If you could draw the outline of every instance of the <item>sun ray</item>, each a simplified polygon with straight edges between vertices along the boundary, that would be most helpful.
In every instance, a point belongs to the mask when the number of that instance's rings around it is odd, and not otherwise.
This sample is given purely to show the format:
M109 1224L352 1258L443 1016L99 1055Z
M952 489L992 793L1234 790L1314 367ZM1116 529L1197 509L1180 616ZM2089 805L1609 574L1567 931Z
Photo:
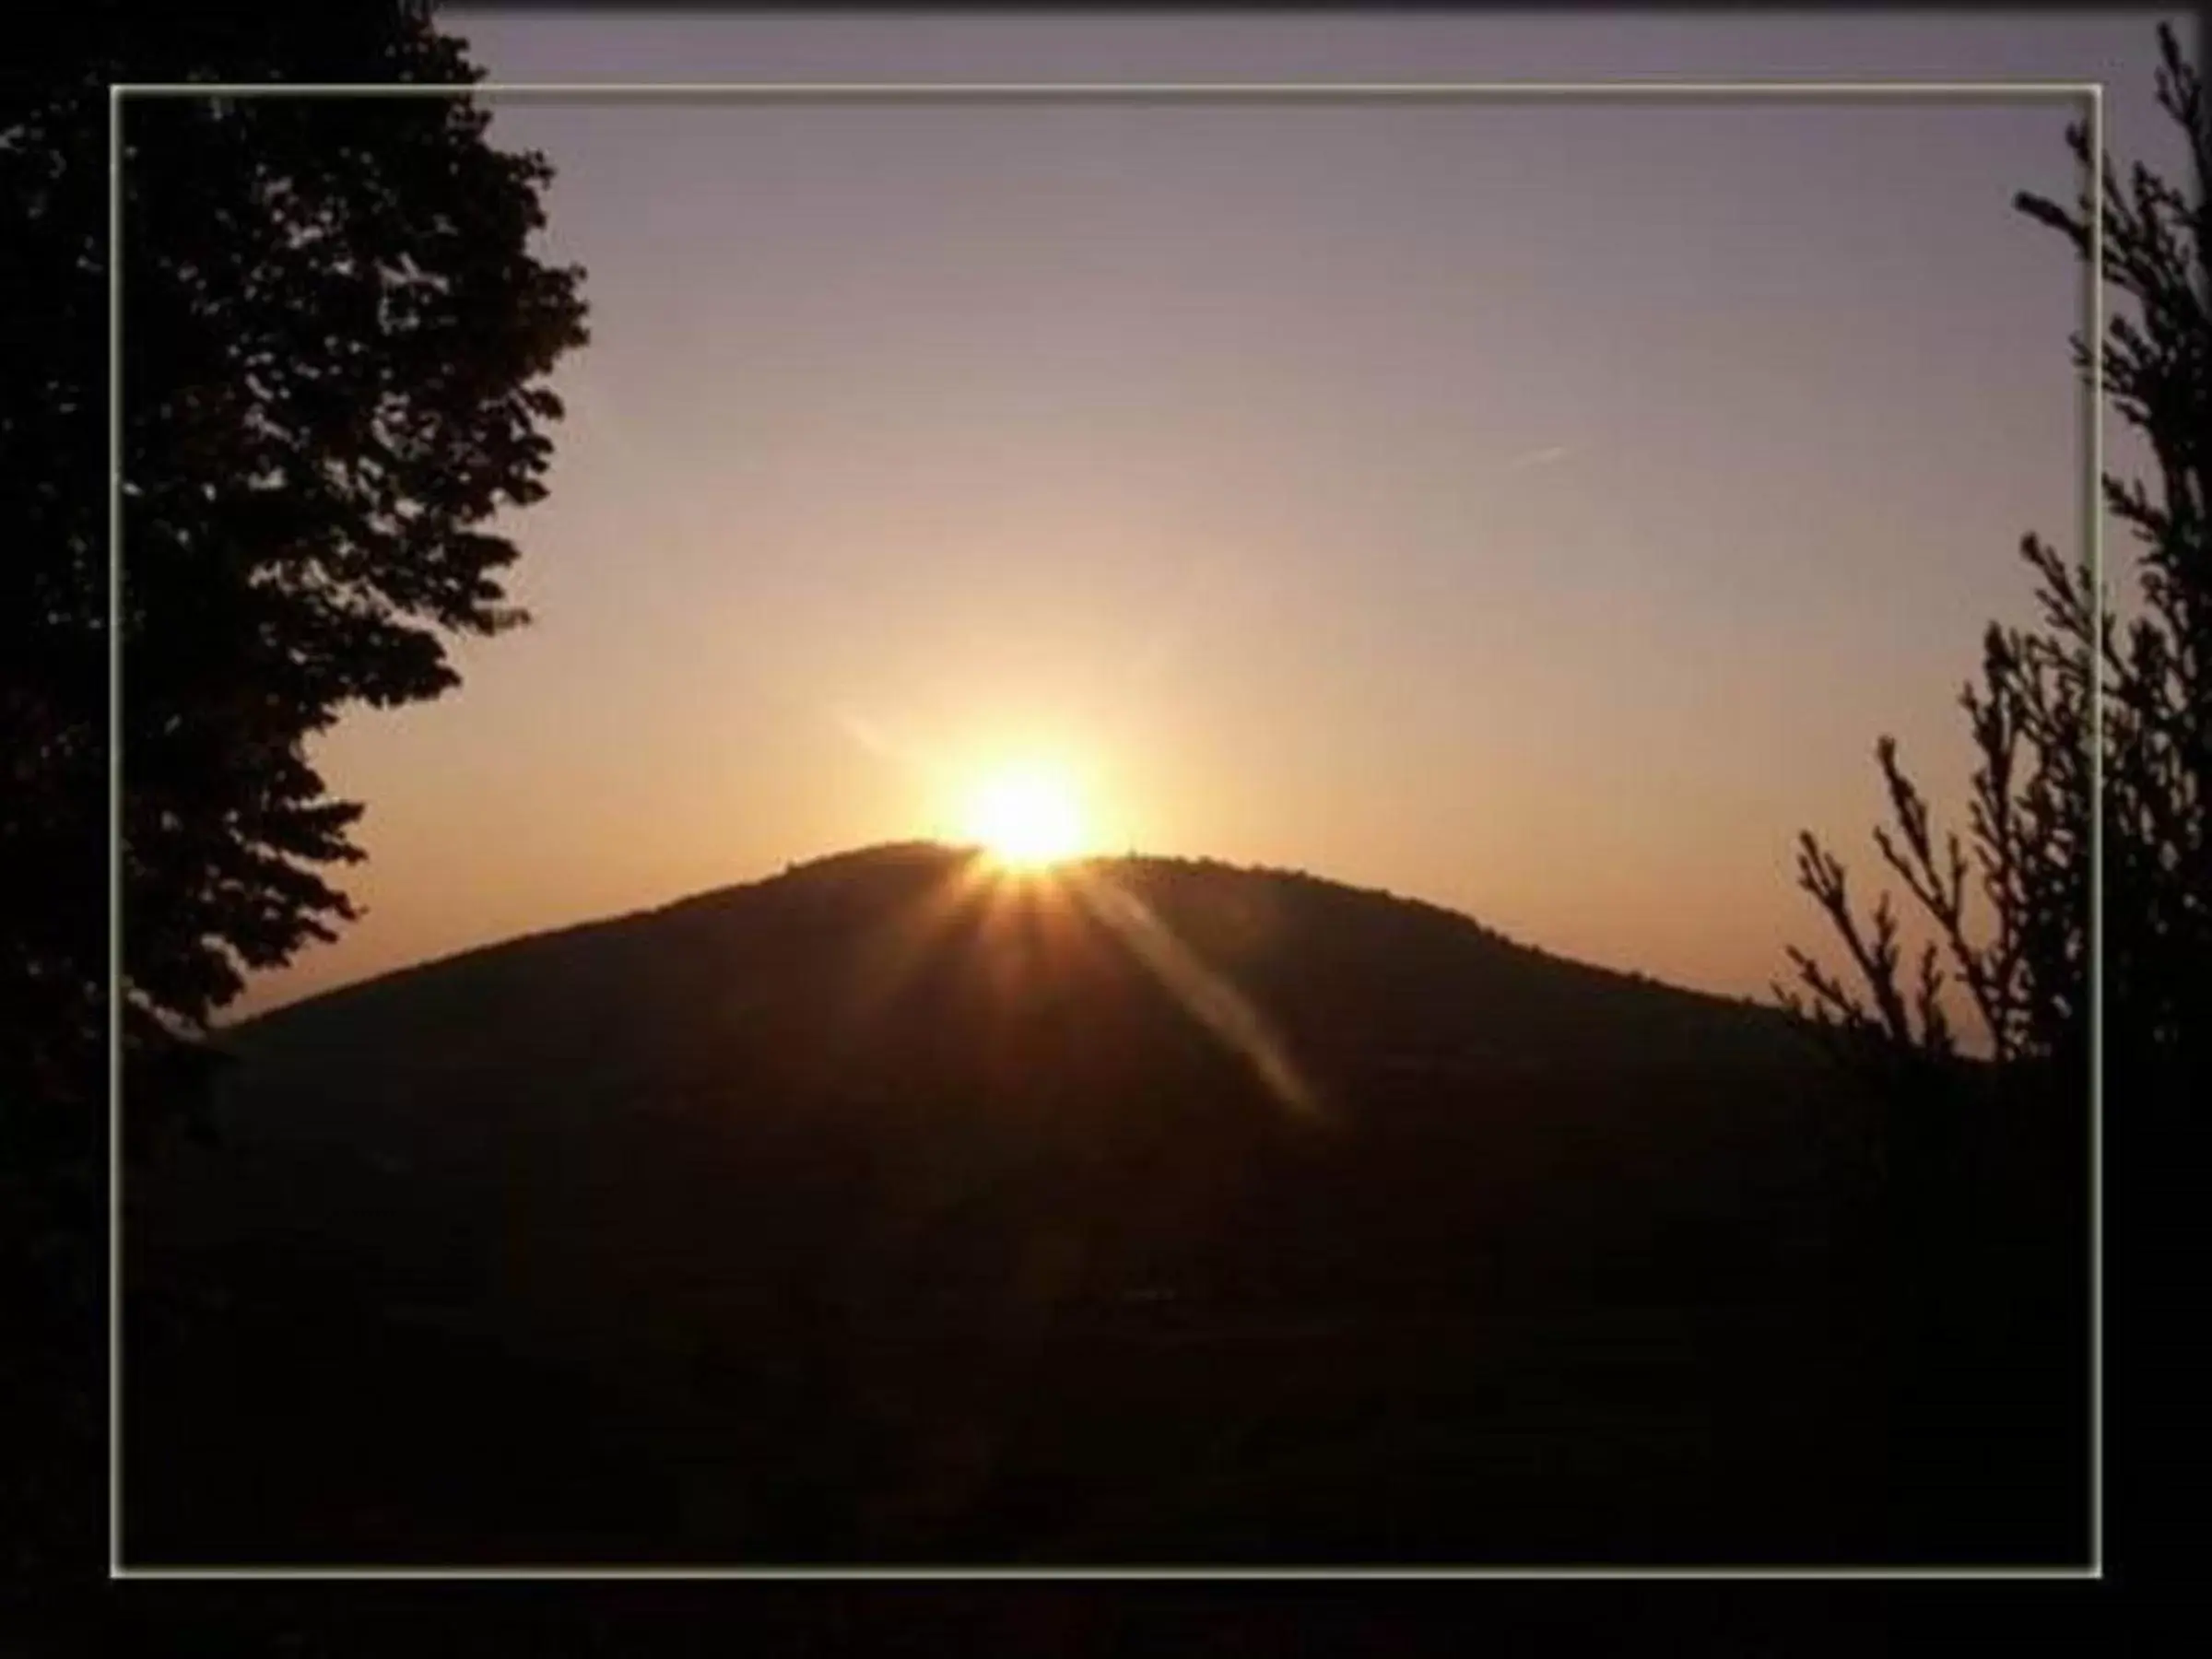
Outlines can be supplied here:
M963 923L975 917L987 897L987 885L974 861L965 859L953 865L908 905L899 908L868 940L868 948L857 963L841 1011L841 1030L853 1035L902 992L924 966L941 955Z
M1325 1115L1318 1091L1297 1065L1264 1014L1231 982L1198 958L1141 900L1104 876L1079 867L1070 873L1070 886L1086 907L1128 946L1135 957L1198 1022L1251 1066L1269 1093L1296 1117L1308 1122L1324 1122Z

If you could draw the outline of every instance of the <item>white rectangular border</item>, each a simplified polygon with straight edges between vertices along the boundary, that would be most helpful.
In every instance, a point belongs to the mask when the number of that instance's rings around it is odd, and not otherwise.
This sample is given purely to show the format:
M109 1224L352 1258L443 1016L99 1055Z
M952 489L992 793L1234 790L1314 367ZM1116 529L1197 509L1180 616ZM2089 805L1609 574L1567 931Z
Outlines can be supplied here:
M126 1568L122 1558L121 1294L122 876L122 112L125 100L189 98L488 98L512 102L969 103L1339 104L1357 101L1726 100L2008 101L2084 100L2091 202L2083 329L2088 360L2084 390L2088 460L2083 528L2092 581L2091 641L2103 633L2104 98L2103 81L1755 81L926 83L836 82L573 83L111 83L109 107L109 735L110 741L109 1208L109 1578L119 1579L1511 1579L1967 1578L2103 1578L2102 1076L2102 659L2090 650L2088 1001L2091 1126L2090 1563L2081 1568L1745 1567L1739 1568Z

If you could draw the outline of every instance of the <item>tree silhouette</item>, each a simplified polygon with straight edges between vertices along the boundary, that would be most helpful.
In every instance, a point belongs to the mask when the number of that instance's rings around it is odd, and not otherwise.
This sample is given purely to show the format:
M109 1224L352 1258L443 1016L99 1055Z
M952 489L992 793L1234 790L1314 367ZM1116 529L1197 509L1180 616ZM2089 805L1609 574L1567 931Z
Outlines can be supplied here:
M2039 576L2040 627L1989 626L1979 683L1961 693L1979 756L1966 833L1936 836L1926 801L1885 736L1877 748L1894 818L1874 840L1932 930L1911 985L1901 982L1900 922L1888 892L1860 920L1841 861L1808 831L1799 839L1798 880L1832 923L1851 962L1841 974L1792 947L1802 994L1777 986L1781 1000L1864 1056L1908 1069L1951 1056L1958 1043L1941 1002L1947 981L1961 985L1995 1060L2081 1087L2089 1057L2092 740L2100 761L2102 1032L2107 1080L2118 1098L2202 1099L2206 1027L2199 1000L2212 979L2212 215L2202 184L2212 173L2212 112L2170 26L2159 28L2159 103L2187 135L2199 186L2195 200L2138 162L2124 182L2108 159L2102 175L2102 279L2119 300L2109 320L2101 394L2149 442L2156 485L2107 474L2100 482L2105 511L2129 530L2137 556L2135 600L2097 618L2093 572L2030 534L2022 554ZM2087 262L2098 205L2086 187L2074 211L2023 193L2015 206L2065 234ZM2088 175L2090 135L2078 122L2066 136ZM2092 728L2092 676L2101 671L2101 721ZM2075 337L2076 363L2089 370L2088 342Z
M1793 947L1802 994L1776 987L1782 1000L1887 1085L1885 1269L1895 1433L1936 1451L1900 1465L1966 1471L1948 1490L1912 1487L1898 1505L1934 1538L1964 1536L1976 1489L2005 1492L2008 1520L2042 1512L2054 1538L2091 1511L2090 1230L2086 1102L2093 1064L2137 1145L2160 1145L2206 1094L2205 987L2212 984L2212 853L2206 818L2212 768L2212 113L2170 27L2159 28L2159 103L2185 132L2198 191L2194 200L2143 165L2095 173L2085 125L2067 131L2086 182L2073 210L2023 193L2015 206L2065 236L2112 300L2097 397L2147 441L2155 479L2100 478L2102 512L2128 530L2136 582L2100 610L2095 571L2029 535L2022 553L2038 576L2039 624L1986 629L1980 682L1961 693L1978 753L1965 832L1936 833L1928 805L1886 736L1877 747L1893 818L1874 839L1933 935L1906 984L1898 908L1886 891L1862 920L1841 861L1809 832L1799 838L1798 879L1833 924L1850 961L1841 973ZM2184 1198L2171 1178L2153 1172L2151 1206L2124 1206L2112 1241L2131 1255L2137 1290L2148 1273L2177 1276L2174 1252L2151 1247L2150 1216L2178 1221ZM1963 1065L1943 1004L1951 980L1984 1031L1994 1068ZM2048 1472L2041 1501L2021 1501L2026 1467ZM2091 370L2088 341L2075 337L2076 364ZM2101 880L2100 921L2092 932L2092 880Z
M0 1248L12 1326L0 1371L0 1412L53 1428L0 1485L0 1510L42 1524L6 1528L0 1572L37 1576L58 1538L94 1560L101 1494L98 1249L110 934L108 789L121 759L124 1029L131 1113L193 1096L209 1056L193 1039L253 969L276 964L355 913L317 869L360 856L347 836L361 806L330 798L303 746L353 701L387 706L434 697L457 682L442 641L520 622L498 580L516 548L483 527L499 509L539 497L558 403L542 378L584 335L579 271L547 266L531 250L547 164L490 147L485 113L466 99L182 98L122 105L120 256L110 268L108 131L111 82L466 83L481 76L418 0L171 8L89 0L15 32L0 82L0 521L8 537L0 572ZM110 745L109 303L111 276L121 284L121 756Z
M539 498L559 404L541 378L584 335L578 271L541 265L529 249L549 170L540 156L496 151L471 100L187 97L123 105L121 239L123 976L129 1049L158 1053L238 994L245 970L276 965L356 912L317 869L360 856L347 836L362 807L330 798L302 747L354 701L385 707L434 697L457 683L442 636L493 633L523 620L499 582L516 548L481 526L501 507ZM231 6L219 15L71 7L0 115L0 180L14 225L0 268L11 301L10 382L0 422L0 487L18 552L7 564L5 710L14 786L0 819L0 864L9 871L8 1032L48 1088L97 1035L104 1002L106 711L107 84L112 81L467 82L481 76L419 4L391 0L331 7Z

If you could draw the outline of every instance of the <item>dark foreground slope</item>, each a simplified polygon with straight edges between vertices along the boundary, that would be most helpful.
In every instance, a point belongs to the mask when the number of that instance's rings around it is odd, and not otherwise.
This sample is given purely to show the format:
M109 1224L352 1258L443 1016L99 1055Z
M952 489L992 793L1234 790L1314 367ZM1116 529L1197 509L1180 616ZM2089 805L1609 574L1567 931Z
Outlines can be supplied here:
M2073 1457L2049 1390L1928 1442L1910 1406L1924 1321L1900 1315L1881 1112L1841 1085L1775 1014L1545 957L1442 911L1299 877L1155 860L1105 860L1046 880L1006 881L941 848L857 853L641 915L508 943L313 999L238 1029L216 1147L176 1153L135 1180L127 1227L125 1557L135 1561L1777 1560L2053 1556L2077 1549Z

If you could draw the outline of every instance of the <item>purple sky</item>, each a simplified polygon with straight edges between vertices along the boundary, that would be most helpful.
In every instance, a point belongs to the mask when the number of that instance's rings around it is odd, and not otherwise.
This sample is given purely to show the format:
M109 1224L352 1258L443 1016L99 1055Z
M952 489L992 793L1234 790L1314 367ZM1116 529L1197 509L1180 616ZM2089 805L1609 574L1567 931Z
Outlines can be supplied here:
M1440 901L1555 951L1732 994L1761 993L1788 943L1827 944L1790 876L1794 831L1817 827L1872 876L1876 735L1891 731L1947 804L1968 765L1956 697L1989 616L2028 617L2023 531L2077 547L2082 428L2065 338L2080 318L2080 275L2063 241L2010 209L2020 187L2072 199L2063 103L1523 103L1431 108L502 106L492 136L551 157L550 253L586 265L594 340L559 377L571 404L547 501L512 520L533 629L461 651L465 688L426 708L352 713L316 752L335 789L367 801L362 924L256 983L236 1014L473 944L658 903L836 849L947 830L957 794L1002 757L1049 755L1078 775L1105 844L1289 866ZM2116 149L2172 155L2150 95L2153 14L1804 18L1322 16L811 18L452 13L495 80L2104 78Z

